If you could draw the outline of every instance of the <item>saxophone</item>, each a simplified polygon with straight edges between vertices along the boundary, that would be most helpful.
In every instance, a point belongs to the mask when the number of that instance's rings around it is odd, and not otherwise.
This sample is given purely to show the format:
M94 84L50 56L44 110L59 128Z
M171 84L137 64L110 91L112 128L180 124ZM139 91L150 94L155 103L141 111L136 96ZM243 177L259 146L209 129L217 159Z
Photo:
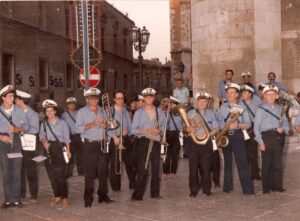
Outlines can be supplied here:
M229 143L229 140L227 136L225 136L225 133L230 129L230 125L236 121L240 115L240 113L238 112L234 113L231 113L229 117L229 119L226 123L224 127L216 136L216 138L217 146L222 148L226 147Z

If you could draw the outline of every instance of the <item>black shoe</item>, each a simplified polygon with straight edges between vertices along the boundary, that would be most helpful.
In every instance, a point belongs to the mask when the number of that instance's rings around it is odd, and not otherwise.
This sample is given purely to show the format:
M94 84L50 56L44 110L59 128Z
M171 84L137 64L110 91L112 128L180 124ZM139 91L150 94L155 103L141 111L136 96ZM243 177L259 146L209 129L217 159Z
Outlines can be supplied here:
M14 202L16 203L12 203L11 206L14 207L22 208L23 206L24 205L20 202Z
M104 202L105 202L109 204L109 203L116 202L108 197L110 196L104 195L106 196L101 197L103 203Z
M211 192L206 192L206 194L205 192L206 196L210 196L214 194Z
M142 201L144 199L138 198L131 198L130 200L131 202Z
M228 193L230 193L230 190L223 190L223 192Z
M282 188L272 188L272 191L277 192L281 192L281 193L286 191L286 189Z
M154 199L157 199L158 200L162 199L162 197L158 195L159 196L153 196L150 198Z
M190 195L188 196L192 197L196 197L197 193L190 193Z
M10 207L11 205L12 204L5 202L7 203L3 203L3 206L2 204L1 209L6 209Z
M263 194L269 194L269 190L263 190Z
M89 208L92 207L92 203L85 203L84 207L85 205L85 208Z

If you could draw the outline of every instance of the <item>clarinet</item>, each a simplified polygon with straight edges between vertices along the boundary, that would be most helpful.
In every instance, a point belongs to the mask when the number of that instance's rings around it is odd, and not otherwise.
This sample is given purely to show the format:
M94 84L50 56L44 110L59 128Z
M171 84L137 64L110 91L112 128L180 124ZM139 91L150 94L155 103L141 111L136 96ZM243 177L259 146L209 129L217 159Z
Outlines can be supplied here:
M45 136L47 144L48 144L48 140L46 128L46 122L44 121L46 121L44 118L43 122L43 126L45 134ZM49 150L50 146L47 147L49 148L45 148L46 150L47 157L49 161L50 165L51 163L51 159Z

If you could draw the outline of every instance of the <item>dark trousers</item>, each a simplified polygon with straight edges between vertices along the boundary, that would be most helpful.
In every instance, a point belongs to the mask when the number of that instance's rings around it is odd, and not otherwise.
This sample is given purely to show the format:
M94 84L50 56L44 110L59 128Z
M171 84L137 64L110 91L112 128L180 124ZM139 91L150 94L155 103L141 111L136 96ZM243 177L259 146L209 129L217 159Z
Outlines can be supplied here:
M259 176L258 158L258 144L254 139L254 133L252 132L250 133L248 133L250 137L250 139L246 141L245 140L246 147L246 151L248 162L250 168L251 174L252 179L254 179Z
M26 196L26 181L27 179L30 193L32 199L37 199L38 193L38 181L37 166L36 162L32 160L33 158L37 156L36 151L24 151L22 152L23 156L22 164L21 177L21 194L22 198L25 198Z
M100 142L102 143L90 143L86 142L85 141L83 150L84 160L84 168L85 186L84 199L85 203L89 204L93 202L94 180L96 177L98 180L99 184L98 188L98 192L97 192L99 197L106 196L108 192L107 183L108 172L107 168L108 164L108 154L104 154L101 149L101 145L103 149L106 145L104 141Z
M67 166L63 156L63 151L61 147L65 145L60 143L56 141L51 141L49 150L50 156L50 161L49 158L45 161L45 165L52 189L55 197L60 197L63 199L68 197L67 175Z
M262 181L263 191L268 191L272 189L272 188L276 188L278 189L283 187L283 182L282 159L282 154L284 142L284 134L280 134L275 131L270 131L268 132L263 132L262 135L263 140L266 147L265 151L263 152L262 153Z
M120 168L120 163L118 159L119 155L119 152L117 152L117 156L116 155L116 146L112 138L111 141L109 148L109 164L110 162L109 171L109 176L111 187L113 191L119 191L121 188L121 174L116 174L120 172L121 166ZM126 149L122 151L122 161L124 161L126 170L128 176L129 182L129 187L133 188L135 185L135 171L133 166L133 162L131 154L132 148L130 144L130 141L128 136L124 136L126 137L123 137L123 145L124 145ZM117 157L117 161L116 162L116 157ZM117 165L117 169L116 171L116 167Z
M202 186L203 190L203 193L209 193L211 189L211 171L212 149L212 143L210 139L207 143L208 144L203 145L199 145L194 143L192 139L190 137L186 140L189 146L189 186L191 194L197 194ZM201 175L201 181L200 183L200 179L199 175Z
M135 189L132 195L132 199L141 200L142 200L146 189L148 174L148 169L149 168L145 169L145 164L150 140L144 137L138 139L137 148L137 162L138 166L137 171L137 181ZM159 196L160 192L160 181L159 177L160 157L160 143L154 140L152 152L149 159L149 166L151 163L151 186L150 190L151 194L151 197L154 197Z
M71 141L70 145L71 157L67 166L67 176L69 177L73 175L73 172L75 165L76 164L78 175L83 176L84 172L83 157L83 145L79 134L74 134L76 135L71 135Z
M212 155L212 159L211 163L212 162L211 166L212 178L215 185L220 185L220 154L218 150L214 151L213 151Z
M224 180L223 191L228 192L233 190L233 183L232 164L233 154L235 160L243 193L253 193L254 191L249 169L247 161L244 138L242 130L235 130L232 135L231 130L227 135L229 139L229 143L227 147L223 148L224 162Z
M18 158L10 159L8 158L7 154L11 152L15 153L19 153L22 151L20 138L18 134L14 134L13 143L13 147L11 150L11 144L3 143L5 142L0 141L0 166L2 171L3 181L3 186L4 192L5 202L10 203L20 202L21 192L21 176L22 158Z
M174 131L167 131L167 141L168 145L167 149L165 163L164 161L163 168L163 172L164 174L168 174L173 173L171 174L176 174L178 166L178 161L180 148L179 133L180 132Z

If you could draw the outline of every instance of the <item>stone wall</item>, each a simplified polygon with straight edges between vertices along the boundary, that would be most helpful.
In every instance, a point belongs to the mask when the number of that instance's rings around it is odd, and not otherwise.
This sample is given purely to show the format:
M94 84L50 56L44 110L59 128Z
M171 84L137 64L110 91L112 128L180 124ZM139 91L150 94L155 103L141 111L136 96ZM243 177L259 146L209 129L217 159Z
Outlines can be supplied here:
M218 81L224 78L224 71L227 69L233 69L235 73L234 78L234 82L241 82L240 72L247 70L253 73L253 83L262 82L267 82L266 74L270 71L277 73L279 81L281 78L281 31L280 0L266 0L262 1L256 0L191 0L192 36L193 84L194 92L203 89L207 90L214 95L216 95Z

